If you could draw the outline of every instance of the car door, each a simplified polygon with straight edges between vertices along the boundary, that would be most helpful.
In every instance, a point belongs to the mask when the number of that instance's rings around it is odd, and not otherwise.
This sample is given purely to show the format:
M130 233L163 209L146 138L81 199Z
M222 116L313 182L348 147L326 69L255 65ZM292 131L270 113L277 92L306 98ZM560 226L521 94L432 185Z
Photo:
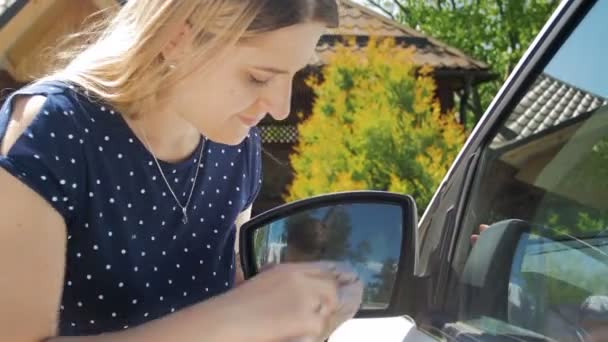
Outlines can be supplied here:
M442 339L481 341L555 340L559 341L608 340L608 45L605 40L608 35L608 1L564 1L513 73L474 132L420 221L419 260L416 271L422 282L415 287L418 298L417 308L413 314L419 329ZM470 235L477 234L481 224L490 224L474 245Z

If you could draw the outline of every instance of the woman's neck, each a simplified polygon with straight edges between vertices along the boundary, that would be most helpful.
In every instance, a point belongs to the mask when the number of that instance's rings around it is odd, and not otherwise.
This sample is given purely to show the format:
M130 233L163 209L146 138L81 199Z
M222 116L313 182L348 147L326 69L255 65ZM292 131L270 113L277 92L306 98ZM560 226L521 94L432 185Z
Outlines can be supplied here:
M176 114L170 112L165 110L161 110L140 115L136 119L126 118L128 124L132 130L140 140L146 143L147 147L156 158L168 162L176 162L184 160L191 155L199 144L201 135L196 128Z

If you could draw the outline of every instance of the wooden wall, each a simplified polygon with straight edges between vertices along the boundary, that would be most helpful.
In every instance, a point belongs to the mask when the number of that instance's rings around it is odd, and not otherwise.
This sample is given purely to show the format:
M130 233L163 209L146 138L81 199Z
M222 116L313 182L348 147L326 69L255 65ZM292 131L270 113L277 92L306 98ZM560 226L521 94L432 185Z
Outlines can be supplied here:
M102 8L117 4L112 0L42 0L40 1L29 1L0 31L0 51L2 51L4 62L4 67L14 80L20 83L27 82L39 76L47 70L50 57L56 54L56 44L67 36L82 29L85 20Z

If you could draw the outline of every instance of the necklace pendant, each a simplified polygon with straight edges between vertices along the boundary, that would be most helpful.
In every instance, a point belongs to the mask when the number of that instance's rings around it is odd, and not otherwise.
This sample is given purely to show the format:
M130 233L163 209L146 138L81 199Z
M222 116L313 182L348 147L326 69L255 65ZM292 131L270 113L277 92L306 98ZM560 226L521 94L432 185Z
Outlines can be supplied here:
M183 224L187 224L188 222L187 212L187 208L182 208L182 215L183 213L182 222Z

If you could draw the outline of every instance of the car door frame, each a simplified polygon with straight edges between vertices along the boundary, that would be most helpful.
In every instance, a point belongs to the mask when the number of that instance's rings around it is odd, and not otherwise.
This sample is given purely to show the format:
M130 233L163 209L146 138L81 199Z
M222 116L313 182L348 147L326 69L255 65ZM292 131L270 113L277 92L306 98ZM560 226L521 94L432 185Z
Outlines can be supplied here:
M454 319L452 313L457 312L458 299L454 296L450 296L450 278L454 276L452 269L456 243L463 229L462 224L464 213L469 203L469 196L480 160L480 155L505 119L509 115L534 81L570 34L597 0L568 0L561 3L530 46L498 93L473 131L433 197L419 223L416 272L419 281L414 286L400 291L415 292L415 308L410 316L415 320L418 328L431 334L438 331L446 323ZM403 297L410 297L403 292Z

